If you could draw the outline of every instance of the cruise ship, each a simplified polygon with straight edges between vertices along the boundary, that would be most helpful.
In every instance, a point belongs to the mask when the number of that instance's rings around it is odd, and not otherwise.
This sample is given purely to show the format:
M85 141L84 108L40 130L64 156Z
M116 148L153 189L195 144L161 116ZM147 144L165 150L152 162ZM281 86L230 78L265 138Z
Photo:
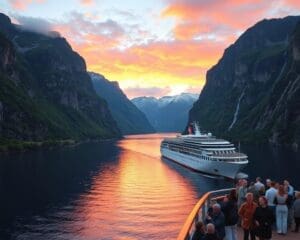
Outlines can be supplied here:
M162 141L160 149L162 157L166 158L184 166L200 172L212 175L222 176L233 179L235 178L240 170L248 164L248 156L237 151L233 144L228 141L214 137L211 133L201 133L198 123L193 123L189 128L189 134L185 135L179 135L173 138L166 138Z

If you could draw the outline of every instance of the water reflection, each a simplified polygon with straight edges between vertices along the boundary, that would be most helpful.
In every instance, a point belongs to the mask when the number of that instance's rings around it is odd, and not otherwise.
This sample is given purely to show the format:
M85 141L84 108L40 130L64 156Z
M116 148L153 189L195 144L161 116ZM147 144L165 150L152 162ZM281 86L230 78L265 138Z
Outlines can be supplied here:
M90 239L123 239L142 239L146 238L150 239L161 238L170 239L175 237L187 213L185 206L191 207L195 202L197 195L187 180L157 159L150 156L158 152L153 151L155 145L160 143L159 139L153 138L153 143L148 139L143 140L139 139L131 138L123 140L118 144L122 149L119 155L119 164L111 168L101 172L94 178L91 185L93 186L90 192L82 196L77 211L78 216L81 220L85 217L85 223L80 235Z

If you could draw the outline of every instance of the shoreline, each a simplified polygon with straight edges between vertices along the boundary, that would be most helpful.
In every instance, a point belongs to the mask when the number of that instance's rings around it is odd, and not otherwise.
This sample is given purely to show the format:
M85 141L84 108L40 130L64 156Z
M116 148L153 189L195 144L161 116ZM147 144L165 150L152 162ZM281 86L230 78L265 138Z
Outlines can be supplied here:
M85 143L92 142L97 142L112 141L121 139L124 137L119 137L121 138L95 139L76 140L74 139L55 140L37 141L28 141L8 140L4 140L0 141L0 154L5 154L16 153L25 152L33 150L33 151L43 149L52 149L58 147L74 147Z

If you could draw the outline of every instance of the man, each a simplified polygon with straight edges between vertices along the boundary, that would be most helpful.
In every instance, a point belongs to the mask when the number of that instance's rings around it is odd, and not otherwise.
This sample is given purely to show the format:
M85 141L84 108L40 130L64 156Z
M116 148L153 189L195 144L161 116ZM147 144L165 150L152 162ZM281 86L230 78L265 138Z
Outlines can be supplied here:
M212 223L208 223L210 224L207 224L207 232L204 238L204 240L219 240L219 239L215 231L215 227Z
M261 178L259 177L256 178L256 183L254 184L255 188L256 191L260 191L261 189L265 187L263 183L261 182Z
M266 190L265 196L268 202L268 207L272 210L274 215L275 215L276 205L275 206L274 202L277 192L277 190L275 188L276 183L275 182L271 182L270 187L267 191Z
M288 197L287 201L288 213L288 227L291 227L293 221L292 212L292 208L294 200L294 190L293 186L291 186L288 180L284 180L284 186L286 193L287 191Z
M271 179L266 179L266 190L265 188L266 191L271 188L271 183L272 183Z
M206 218L206 222L208 223L212 223L215 227L216 233L218 237L220 240L224 239L225 235L225 218L223 213L222 213L220 204L217 203L212 206L212 216L209 216L209 214Z
M289 180L284 180L284 186L286 189L289 196L294 196L294 190L293 186L291 186L289 182L287 181Z

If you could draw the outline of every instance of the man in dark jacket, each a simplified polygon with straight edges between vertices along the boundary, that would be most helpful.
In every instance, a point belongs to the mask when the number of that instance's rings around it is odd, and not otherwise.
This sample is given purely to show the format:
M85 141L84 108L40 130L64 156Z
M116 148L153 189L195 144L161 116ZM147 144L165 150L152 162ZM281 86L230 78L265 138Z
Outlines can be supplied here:
M217 235L215 231L215 227L212 223L208 223L210 224L207 224L207 232L204 238L204 240L220 240Z
M232 190L228 196L224 198L222 203L221 204L221 209L224 215L225 219L225 235L227 240L237 240L237 228L236 224L237 224L239 218L238 213L238 206L237 204L236 189Z
M220 204L217 204L217 203L213 205L212 210L213 208L212 216L207 216L206 219L206 223L212 223L215 227L216 233L218 237L220 240L224 239L225 235L225 218L223 213L222 213Z

